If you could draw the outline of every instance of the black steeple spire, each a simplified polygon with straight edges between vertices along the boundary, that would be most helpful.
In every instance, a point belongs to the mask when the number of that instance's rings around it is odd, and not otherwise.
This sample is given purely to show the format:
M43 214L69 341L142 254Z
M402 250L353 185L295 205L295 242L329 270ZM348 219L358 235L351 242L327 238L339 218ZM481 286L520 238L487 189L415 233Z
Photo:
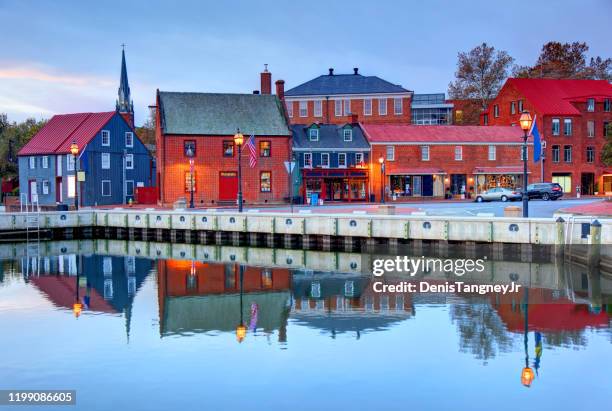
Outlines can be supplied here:
M118 97L116 105L116 109L121 113L128 113L133 115L133 103L131 99L130 87L129 86L127 71L125 55L125 44L122 44L122 57L121 70L120 85L118 91Z

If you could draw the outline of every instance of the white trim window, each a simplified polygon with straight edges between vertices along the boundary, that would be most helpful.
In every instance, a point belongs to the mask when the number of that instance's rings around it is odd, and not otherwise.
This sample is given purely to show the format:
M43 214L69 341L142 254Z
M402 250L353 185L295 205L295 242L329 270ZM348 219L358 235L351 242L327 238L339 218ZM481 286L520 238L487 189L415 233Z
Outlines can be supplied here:
M110 153L101 153L101 168L104 169L110 169Z
M462 161L462 146L455 146L454 155L454 159L457 161Z
M309 128L309 140L312 141L318 141L319 139L319 129L315 128L311 128L310 130Z
M498 105L494 105L493 108L494 117L497 118L499 117L499 107Z
M356 153L355 154L355 164L358 165L364 162L364 154L360 152Z
M131 170L134 169L134 158L133 154L126 154L125 157L125 167L127 170Z
M387 99L385 98L380 98L378 101L378 111L381 116L387 115Z
M347 154L345 153L338 153L338 167L341 168L346 168L347 166Z
M126 132L125 135L125 146L130 148L134 146L134 140L133 133L131 132Z
M287 114L290 119L291 118L293 117L293 101L288 101L286 102Z
M304 168L312 168L312 153L304 153L303 157L304 163Z
M570 136L573 134L572 119L570 118L565 118L564 121L564 135L566 136Z
M307 117L308 115L308 101L302 100L303 101L299 101L299 116L302 117Z
M106 130L102 130L101 133L101 145L104 146L110 146L110 131Z
M343 130L343 138L344 142L351 142L353 135L352 130L353 129L347 128Z
M101 183L101 194L103 197L107 197L111 196L111 180L102 180Z
M75 197L76 189L76 176L73 174L67 176L67 197L69 198L73 198Z
M595 136L595 123L593 120L589 120L587 123L587 136L592 138L593 137Z
M512 101L511 104L510 114L512 115L516 114L516 102L514 101Z
M391 145L387 146L386 147L386 160L389 161L394 161L395 153L395 147Z
M371 116L372 114L372 100L371 98L368 98L364 99L364 115L367 116Z
M47 169L49 166L49 156L42 156L42 167L43 169Z
M322 153L321 156L321 166L325 168L329 168L330 164L330 157L329 153Z
M67 163L67 171L74 171L75 169L75 159L73 155L72 154L68 154L66 155Z
M394 114L397 115L402 115L403 111L403 102L402 98L394 98Z
M344 103L344 115L347 116L352 114L351 111L350 99L345 99L343 105Z
M553 136L557 136L560 135L560 119L558 118L553 118L552 121L551 132Z
M315 100L314 103L314 116L317 117L322 117L322 101L320 100Z
M50 187L49 180L43 180L42 183L42 194L44 195L48 195L49 193Z
M593 98L588 98L587 101L587 111L590 112L594 112L595 110L595 99Z
M518 113L522 113L524 111L523 100L518 100Z
M30 156L29 159L29 169L35 169L36 167L36 157L34 156Z
M335 116L338 117L342 116L342 100L336 100L334 101L335 111Z
M494 145L489 145L488 148L488 160L493 161L497 160L496 159L496 146Z
M421 146L421 160L424 161L429 161L430 159L430 146L426 145L422 145L424 146Z

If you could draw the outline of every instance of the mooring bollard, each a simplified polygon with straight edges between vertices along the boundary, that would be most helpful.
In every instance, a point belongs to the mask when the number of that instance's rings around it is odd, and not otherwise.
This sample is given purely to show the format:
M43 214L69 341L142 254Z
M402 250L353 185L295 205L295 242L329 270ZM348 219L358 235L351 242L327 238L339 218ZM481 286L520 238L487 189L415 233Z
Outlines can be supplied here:
M599 266L601 250L601 224L597 219L591 223L590 228L590 234L587 249L587 263L589 268Z
M554 253L555 257L563 257L564 253L565 245L565 221L562 217L558 217L555 222L556 226L555 236Z

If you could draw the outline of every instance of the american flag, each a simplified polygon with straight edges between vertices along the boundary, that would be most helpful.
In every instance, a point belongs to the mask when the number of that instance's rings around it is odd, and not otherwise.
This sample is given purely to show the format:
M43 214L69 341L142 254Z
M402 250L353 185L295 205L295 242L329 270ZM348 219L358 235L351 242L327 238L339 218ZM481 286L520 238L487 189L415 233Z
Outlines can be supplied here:
M249 153L249 164L251 168L254 168L257 164L257 159L255 143L255 138L253 134L251 134L245 145L247 149L248 147Z

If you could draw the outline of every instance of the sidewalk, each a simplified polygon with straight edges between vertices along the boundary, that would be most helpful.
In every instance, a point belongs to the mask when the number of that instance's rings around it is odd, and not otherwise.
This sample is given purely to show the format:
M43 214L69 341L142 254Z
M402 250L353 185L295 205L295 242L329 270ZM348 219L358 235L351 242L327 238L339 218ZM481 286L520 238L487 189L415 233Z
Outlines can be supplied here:
M595 202L588 204L567 208L559 209L559 213L560 212L575 214L582 215L601 216L612 217L612 201L602 200L604 201Z

